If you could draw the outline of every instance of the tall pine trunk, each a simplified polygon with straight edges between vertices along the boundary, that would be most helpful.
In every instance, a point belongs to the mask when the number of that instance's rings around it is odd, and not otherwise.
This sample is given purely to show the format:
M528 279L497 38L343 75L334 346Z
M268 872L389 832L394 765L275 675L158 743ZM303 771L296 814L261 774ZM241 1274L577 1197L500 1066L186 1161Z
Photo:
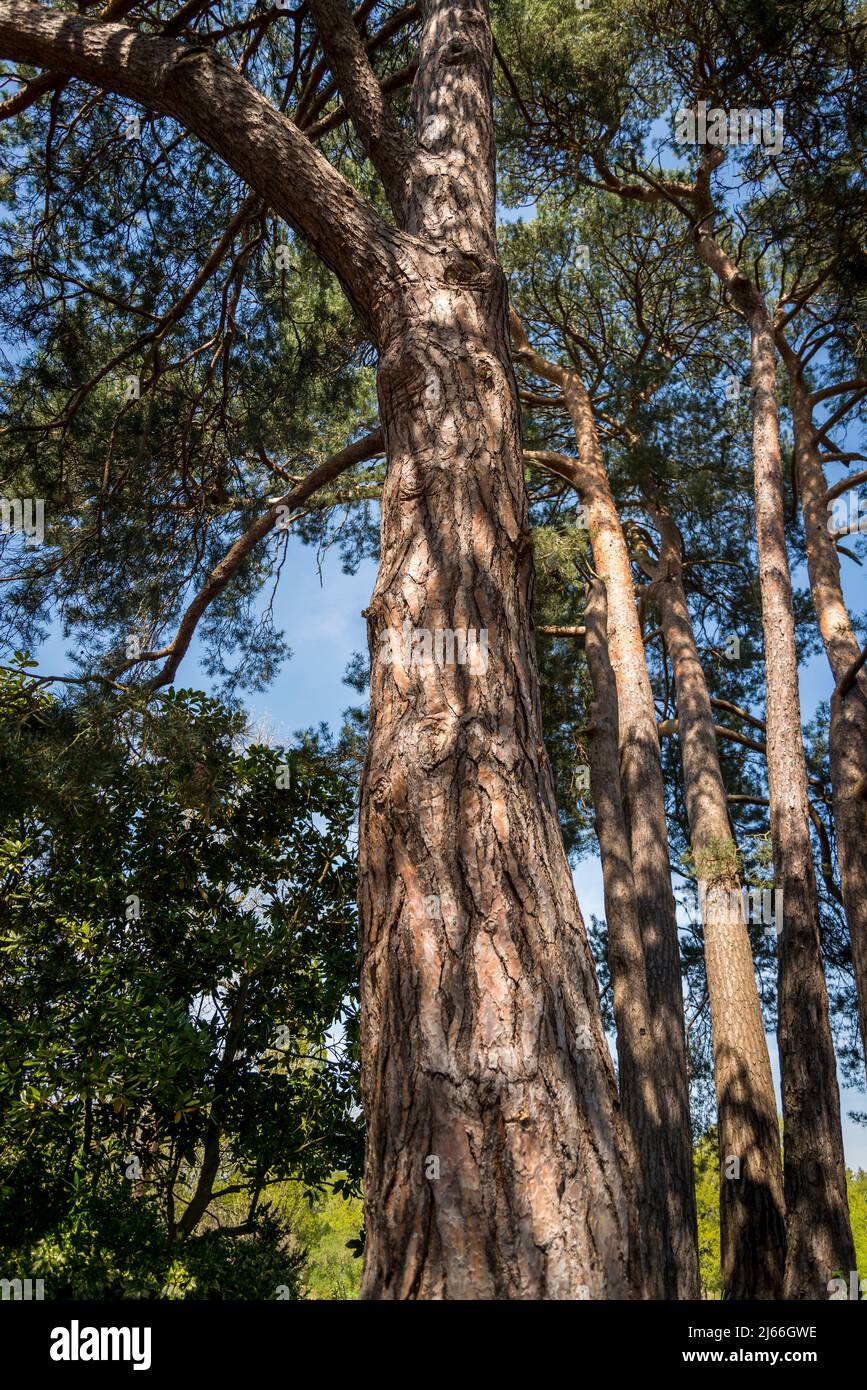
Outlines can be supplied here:
M741 899L742 886L718 754L711 703L688 608L682 574L682 541L672 518L658 505L653 512L662 541L653 589L673 673L691 848L701 889L705 957L711 1018L720 1157L721 1260L725 1297L741 1299L779 1299L782 1294L786 1254L785 1212L776 1101L750 942Z
M593 689L590 741L590 771L595 827L602 865L609 960L617 1040L618 1078L624 1120L634 1159L638 1207L642 1296L653 1300L667 1297L666 1263L660 1257L666 1242L666 1207L658 1198L668 1185L664 1170L663 1102L656 1084L656 1053L630 847L620 785L617 690L608 654L607 601L604 583L598 578L590 584L585 611L585 650Z
M595 971L563 846L542 727L532 613L533 564L516 391L508 340L506 282L497 259L490 62L492 41L484 3L425 0L413 103L420 148L391 292L374 307L379 401L389 463L382 499L380 570L367 616L372 668L370 727L360 818L360 900L363 1084L367 1132L365 1195L368 1240L362 1293L369 1298L574 1299L624 1298L634 1294L634 1200L613 1070L602 1028Z
M648 674L627 546L606 472L590 400L580 376L533 351L515 314L510 323L518 354L531 369L560 387L574 427L580 460L545 452L530 454L568 480L585 503L594 566L606 589L608 653L614 675L618 708L620 781L656 1051L654 1065L640 1077L649 1114L654 1107L661 1117L658 1157L653 1163L649 1149L639 1146L650 1166L643 1179L640 1217L646 1245L654 1242L657 1230L665 1230L656 1277L666 1299L695 1298L699 1291L696 1214L679 942L671 878L661 761L652 688Z
M792 592L785 533L783 475L780 451L774 326L759 287L742 273L715 239L707 172L698 203L703 215L695 230L696 251L724 286L749 327L751 347L752 431L756 532L765 659L767 760L775 887L782 895L784 922L778 938L778 1033L784 1121L784 1187L787 1217L787 1260L784 1293L787 1298L821 1298L834 1271L854 1269L854 1248L848 1210L837 1075L819 933L819 909L810 832Z
M612 1065L601 1025L594 968L563 847L542 733L532 614L533 570L516 395L507 338L505 280L496 262L468 268L463 257L418 257L407 265L404 294L390 306L380 353L379 396L389 464L382 502L380 571L367 614L372 665L370 733L361 812L360 878L363 1077L367 1127L365 1296L384 1298L616 1298L630 1295L630 1194ZM471 634L465 664L449 651L436 640L446 631Z
M618 699L621 781L657 1054L656 1071L662 1110L662 1164L668 1177L663 1187L655 1190L653 1200L665 1202L666 1242L664 1248L666 1298L688 1298L698 1296L696 1220L681 968L678 935L671 881L663 781L653 695L647 668L628 551L613 496L601 460L581 475L581 494L585 504L595 567L605 585L608 598L608 648ZM587 457L586 445L579 440L582 458Z
M799 361L779 334L777 340L787 366L795 441L795 463L805 528L807 565L814 609L836 688L831 698L829 744L835 831L843 901L850 934L862 1043L867 1057L867 853L864 842L867 817L867 673L862 669L852 680L846 680L860 656L860 647L843 598L838 554L829 527L829 512L826 500L827 483L814 438L812 410Z
M822 1296L834 1271L855 1269L855 1255L848 1210L838 1086L818 925L818 900L808 814L806 765L803 744L792 594L785 538L783 481L776 395L776 357L773 328L764 304L753 304L750 313L753 407L753 443L756 525L765 651L767 758L775 885L782 894L784 922L779 938L778 1039L781 1066L784 1120L784 1177L788 1230L786 1297L808 1299Z

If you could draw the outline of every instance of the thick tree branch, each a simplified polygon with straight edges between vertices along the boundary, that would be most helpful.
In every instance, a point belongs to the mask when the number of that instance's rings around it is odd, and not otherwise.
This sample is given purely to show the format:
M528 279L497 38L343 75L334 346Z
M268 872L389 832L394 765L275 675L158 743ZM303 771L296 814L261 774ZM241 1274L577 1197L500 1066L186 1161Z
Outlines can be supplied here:
M571 625L562 626L548 625L541 625L536 629L541 633L558 637L568 637L576 639L581 644L586 637L586 626L582 625L577 626Z
M514 309L510 308L509 323L514 354L525 365L538 376L563 390L568 370L551 361L532 348L520 318ZM551 404L559 404L555 400Z
M862 394L867 386L863 378L853 378L853 379L831 384L809 394L809 404L813 406L836 395L852 391Z
M762 732L766 733L766 726L764 721L754 716L731 701L711 696L710 702L712 706L726 711L735 715Z
M70 79L50 72L41 75L29 82L17 93L0 104L0 121L21 113L32 105L43 95L51 91L61 92ZM99 18L106 21L122 20L137 4L139 0L113 0L102 11Z
M340 127L350 121L350 114L345 105L340 104L332 111L314 123L302 127L311 141L317 141L331 131ZM418 64L414 62L401 69L385 77L380 84L380 90L384 95L407 86L414 80Z
M525 460L543 467L571 484L578 490L582 465L578 459L549 450L523 450L523 456Z
M842 479L827 490L825 497L826 502L830 502L842 495L854 487L858 486L867 481L867 469L858 473Z
M124 25L92 20L18 0L0 0L0 56L16 61L38 65L132 99L148 109L171 116L210 147L310 244L340 279L348 295L366 319L388 279L393 260L394 233L285 115L276 110L254 87L209 50L173 39L143 35Z
M852 663L842 677L837 686L836 693L840 699L844 698L854 686L858 675L867 660L867 647L866 645L859 655Z
M593 156L593 164L604 186L622 198L642 202L657 202L665 197L683 210L680 200L691 199L695 194L694 186L678 180L654 180L639 171L639 176L645 180L641 184L629 183L621 179L610 170L599 156Z
M817 428L814 438L814 446L833 447L833 442L828 439L829 432L867 395L867 386L854 391L848 400L842 402L838 407L822 425Z
M380 176L391 208L400 226L406 221L408 187L414 151L399 127L372 67L357 29L343 0L307 0L323 48L345 105L369 158Z

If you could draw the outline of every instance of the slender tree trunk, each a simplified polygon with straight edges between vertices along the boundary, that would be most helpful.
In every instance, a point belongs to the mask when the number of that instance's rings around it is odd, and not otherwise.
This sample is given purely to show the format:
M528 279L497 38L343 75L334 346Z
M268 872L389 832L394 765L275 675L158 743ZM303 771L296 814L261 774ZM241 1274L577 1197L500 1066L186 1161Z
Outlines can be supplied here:
M620 747L620 769L624 803L657 1054L655 1070L661 1084L663 1165L669 1177L664 1190L668 1208L665 1277L666 1297L686 1299L698 1296L697 1231L680 954L670 869L662 771L653 696L648 675L627 547L607 476L600 463L582 478L594 563L608 594L608 646L617 689Z
M220 1165L227 1087L243 1037L245 1010L249 993L250 977L245 974L240 979L236 996L230 1011L223 1053L213 1081L213 1099L206 1129L199 1173L195 1189L173 1234L179 1237L190 1236L206 1212L211 1200Z
M665 1263L660 1257L667 1243L665 1145L662 1133L664 1102L658 1093L656 1052L630 846L620 787L617 690L608 654L607 601L604 582L597 578L590 586L585 613L585 650L593 688L590 743L590 772L595 826L602 864L609 961L617 1035L619 1085L625 1125L634 1159L640 1226L641 1284L644 1298L665 1299L667 1291Z
M511 316L512 331L520 356L532 369L561 388L575 432L581 462L559 455L539 454L535 456L570 481L586 506L594 565L607 593L608 652L615 679L619 719L620 773L656 1049L652 1078L645 1077L642 1084L655 1092L661 1107L662 1165L654 1164L643 1187L645 1205L640 1218L653 1231L657 1219L646 1203L664 1204L664 1296L673 1300L699 1296L696 1213L679 942L671 880L662 770L654 702L634 593L630 558L605 468L588 393L577 373L553 364L530 348L516 315Z
M784 500L776 395L776 358L773 329L765 306L758 303L750 312L756 521L765 651L767 759L775 883L782 895L784 922L779 939L778 1037L782 1076L785 1152L784 1176L788 1227L788 1246L785 1291L788 1298L821 1297L834 1271L855 1269L855 1256L848 1210L838 1087L818 926L818 902L808 815L806 765L803 746L792 596L784 527Z
M837 687L831 697L829 744L837 850L844 906L850 932L852 957L859 1004L859 1016L862 1044L867 1058L867 850L865 846L865 824L867 820L867 674L863 669L846 688L845 679L861 652L843 597L839 561L834 539L830 533L826 475L814 441L812 411L800 364L779 333L776 338L787 366L795 440L795 462L805 527L807 563L812 599L828 661Z
M543 745L532 621L532 561L516 396L507 338L505 281L498 265L420 255L406 265L405 288L383 315L378 389L389 464L382 505L382 565L367 615L372 663L371 723L361 811L360 880L364 1094L368 1133L365 1185L368 1237L363 1291L367 1298L623 1298L631 1295L630 1250L633 1203L612 1067L601 1025L595 973L560 834L550 769ZM437 649L439 633L477 633L464 664Z
M702 215L694 230L697 255L714 272L745 319L750 331L755 512L766 678L766 748L775 885L782 896L784 920L778 939L778 1032L784 1120L784 1187L787 1217L787 1260L784 1293L788 1299L822 1298L833 1271L854 1269L854 1247L848 1209L838 1087L819 932L819 911L810 830L791 581L785 535L783 474L780 452L774 327L761 292L717 243L713 233L713 213L707 168L699 186L697 207Z
M721 1257L725 1297L741 1299L779 1299L782 1294L786 1254L785 1212L776 1101L751 948L743 910L737 850L731 831L725 788L720 768L711 703L694 636L682 578L682 542L676 527L666 511L657 506L653 511L661 536L661 552L654 592L673 672L691 845L701 888L705 956L712 1027L720 1154Z

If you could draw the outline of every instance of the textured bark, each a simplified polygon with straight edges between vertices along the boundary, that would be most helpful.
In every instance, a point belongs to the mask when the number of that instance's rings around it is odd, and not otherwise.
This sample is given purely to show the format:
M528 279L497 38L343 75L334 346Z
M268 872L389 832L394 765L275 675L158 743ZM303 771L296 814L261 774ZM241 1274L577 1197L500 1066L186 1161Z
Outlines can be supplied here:
M665 1146L662 1130L665 1103L660 1091L652 1017L648 994L637 897L632 871L631 852L620 783L617 693L608 653L607 601L604 583L598 579L591 583L586 606L585 648L593 690L590 743L590 774L595 826L602 864L609 961L617 1035L618 1079L625 1126L634 1158L640 1232L641 1290L644 1298L665 1299L667 1290L665 1263L659 1256L666 1248L666 1206L659 1199L669 1185L663 1170Z
M367 617L372 661L371 723L361 816L360 881L364 1086L368 1139L365 1185L368 1235L363 1295L383 1298L596 1298L629 1296L629 1226L631 1201L613 1072L601 1026L594 970L562 845L542 729L532 630L532 554L523 479L516 393L507 343L505 281L495 261L467 276L463 259L422 258L404 269L401 292L383 314L378 390L389 463L382 505L382 563ZM432 633L470 629L488 632L487 668L403 658L403 624ZM387 633L394 634L398 659L384 660Z
M749 937L743 911L736 847L731 831L725 788L720 768L711 703L696 644L682 579L682 542L676 526L664 510L656 506L654 513L662 544L654 591L673 674L691 846L702 890L704 946L711 1016L720 1155L721 1258L725 1298L774 1300L782 1296L786 1254L785 1213L776 1102ZM732 1156L740 1161L736 1178L725 1171Z
M804 520L808 571L812 600L828 661L837 687L832 695L829 742L834 818L841 889L850 934L853 965L859 1004L859 1021L863 1047L867 1058L867 848L864 841L867 818L867 673L862 669L848 687L844 686L849 672L860 656L860 646L844 602L836 544L830 533L824 469L816 447L810 401L798 360L778 333L777 341L787 367L795 440L795 464Z
M482 3L456 4L426 3L414 100L419 156L406 225L419 241L405 246L391 291L374 309L380 407L389 463L382 503L381 568L367 614L372 662L370 732L361 806L360 883L363 1082L368 1134L365 1186L368 1235L363 1291L367 1298L619 1298L633 1295L634 1202L612 1068L601 1025L595 974L562 843L543 741L532 624L532 560L515 384L508 345L506 284L496 257L489 27ZM404 623L434 636L445 631L488 632L487 660L463 665L404 652Z
M806 768L803 746L791 586L785 541L783 488L776 401L776 364L773 334L766 310L758 306L751 315L756 520L765 648L767 758L775 882L783 897L784 927L779 937L778 1036L782 1076L788 1247L785 1292L789 1298L819 1298L835 1270L856 1268L848 1211L837 1077L818 927L818 903L808 819Z
M658 1218L664 1221L666 1233L664 1275L667 1298L697 1298L699 1289L694 1184L679 944L671 880L661 761L654 703L635 598L629 553L603 461L589 397L578 373L549 362L530 348L514 315L511 329L522 361L561 388L575 431L581 461L542 452L533 456L572 482L585 504L595 568L607 592L608 647L618 701L621 783L656 1048L653 1078L645 1077L643 1084L657 1093L661 1107L661 1157L644 1184L641 1220L655 1230ZM649 1207L654 1202L664 1210L660 1218Z
M784 1120L784 1187L787 1217L787 1259L784 1294L794 1299L823 1297L832 1271L856 1268L847 1199L838 1087L819 932L819 909L809 825L806 763L803 744L792 590L785 536L783 474L779 438L774 327L760 291L731 260L714 238L707 174L698 201L702 216L694 234L699 256L719 278L750 329L755 510L766 678L767 762L775 886L783 896L784 927L778 938L778 1032Z

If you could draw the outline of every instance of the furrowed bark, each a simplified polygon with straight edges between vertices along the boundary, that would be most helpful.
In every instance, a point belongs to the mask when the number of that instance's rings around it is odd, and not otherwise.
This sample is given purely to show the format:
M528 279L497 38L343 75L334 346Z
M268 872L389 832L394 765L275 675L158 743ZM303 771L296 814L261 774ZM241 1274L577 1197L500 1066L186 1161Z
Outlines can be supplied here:
M659 1259L667 1238L665 1211L655 1194L664 1191L668 1181L661 1170L665 1148L662 1135L663 1105L657 1093L656 1047L647 986L637 896L633 877L630 844L621 795L616 685L608 654L607 601L604 583L597 578L590 586L586 607L585 649L593 690L590 743L590 775L595 827L602 864L609 961L617 1035L618 1079L625 1125L635 1163L634 1169L639 1213L642 1297L653 1299L666 1298L665 1263Z
M368 1236L362 1296L369 1298L612 1298L632 1296L635 1260L634 1201L613 1071L602 1029L594 969L562 842L542 732L532 621L532 557L516 391L508 343L506 284L495 254L489 26L484 5L425 3L415 102L424 167L410 199L407 226L428 240L406 247L391 293L377 305L378 391L389 466L382 500L381 568L367 614L371 661L371 719L359 823L363 1085L368 1134L365 1193ZM449 658L446 635L473 631L476 645Z
M507 347L505 278L495 262L467 282L464 261L445 258L407 265L381 325L380 409L390 463L382 503L382 566L367 614L372 663L371 724L362 800L360 897L364 1092L368 1139L365 1191L369 1235L363 1289L367 1298L596 1298L629 1296L631 1194L613 1073L601 1026L594 970L561 839L541 724L532 624L532 561L515 386ZM475 660L437 659L436 637L470 630L476 634Z
M496 189L491 70L492 40L486 0L469 0L461 5L454 0L427 0L422 6L423 20L419 46L419 63L413 89L413 106L418 150L407 226L409 231L437 243L447 241L466 256L496 256L496 223L489 210L495 207Z
M838 554L830 529L827 486L823 465L815 445L811 405L799 361L779 332L776 341L787 367L795 441L795 464L804 521L808 571L812 600L829 665L837 687L831 697L829 742L834 818L841 889L850 935L852 956L859 1006L859 1021L863 1048L867 1058L867 852L864 841L867 818L867 675L862 669L847 688L845 681L861 650L843 596Z
M662 541L653 587L674 678L686 806L692 848L701 890L705 956L711 1017L720 1156L721 1259L725 1297L737 1299L779 1299L782 1295L786 1255L785 1213L776 1102L750 943L743 908L736 844L731 833L726 793L719 762L712 709L683 586L681 538L671 517L657 503L652 511Z
M679 945L670 870L661 762L655 710L636 605L629 554L605 468L589 398L580 376L532 352L515 314L510 323L519 356L533 370L561 388L576 434L581 463L561 456L537 455L572 483L587 508L589 534L596 571L605 584L608 603L608 647L618 698L621 780L656 1045L653 1081L645 1078L645 1085L657 1087L661 1107L664 1154L652 1181L646 1182L643 1220L655 1221L645 1205L654 1200L665 1207L664 1278L667 1298L697 1298L699 1285L694 1184Z

